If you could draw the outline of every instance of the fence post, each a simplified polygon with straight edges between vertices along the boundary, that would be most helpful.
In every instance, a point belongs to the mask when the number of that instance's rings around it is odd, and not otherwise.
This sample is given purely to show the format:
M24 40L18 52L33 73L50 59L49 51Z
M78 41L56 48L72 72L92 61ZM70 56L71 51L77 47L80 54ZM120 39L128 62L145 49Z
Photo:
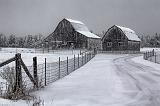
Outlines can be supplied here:
M78 69L79 67L79 53L78 55Z
M75 54L74 56L74 71L75 69Z
M85 64L86 62L86 51L85 53Z
M68 67L68 56L67 59L67 76L69 74Z
M37 68L37 57L33 57L33 71L34 79L38 87L38 81Z
M15 63L16 67L15 66L16 74L16 81L15 85L14 92L19 94L20 92L20 95L23 91L22 82L22 78L21 65L21 54L19 53L15 55L16 61L15 59Z
M60 80L60 74L61 76L60 69L60 56L59 58L59 72L58 77Z
M145 52L143 55L143 59L145 60Z
M47 81L46 80L47 80L46 75L46 59L45 57L45 87L47 85Z
M82 54L82 67L83 65L83 52Z
M157 59L156 52L155 54L155 64L157 62L156 57Z

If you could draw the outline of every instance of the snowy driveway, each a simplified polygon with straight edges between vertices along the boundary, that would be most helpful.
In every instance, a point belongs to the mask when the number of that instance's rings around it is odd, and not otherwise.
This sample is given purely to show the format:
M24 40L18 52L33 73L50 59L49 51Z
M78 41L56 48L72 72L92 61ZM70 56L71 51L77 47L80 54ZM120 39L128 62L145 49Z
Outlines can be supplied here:
M121 57L120 55L105 55L101 54L103 55L98 55L94 58L88 63L86 65L67 76L65 78L58 81L47 87L44 91L38 92L37 96L39 96L43 99L44 99L46 106L97 106L109 106L107 105L114 106L124 106L124 102L125 103L130 100L121 93L124 89L122 82L119 76L117 75L116 70L117 70L114 64L113 59Z
M136 63L131 60L131 58L135 57L135 55L129 55L129 56L117 58L113 60L114 63L117 68L117 72L124 84L125 92L123 92L135 101L130 102L127 106L160 106L160 70L156 70L152 68L151 67Z

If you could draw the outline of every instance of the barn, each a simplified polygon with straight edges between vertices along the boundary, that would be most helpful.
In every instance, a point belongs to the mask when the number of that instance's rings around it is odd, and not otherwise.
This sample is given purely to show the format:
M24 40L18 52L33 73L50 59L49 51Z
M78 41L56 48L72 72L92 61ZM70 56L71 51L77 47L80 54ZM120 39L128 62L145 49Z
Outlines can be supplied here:
M58 26L56 28L53 33L52 33L43 40L43 45L48 45L46 46L53 49L66 48L83 48L87 49L100 48L101 41L100 37L90 32L89 30L84 23L75 20L64 18L63 20L59 22Z
M140 41L141 41L134 31L129 28L124 27L116 25L115 25L110 28L108 30L102 38L102 49L105 51L140 51Z

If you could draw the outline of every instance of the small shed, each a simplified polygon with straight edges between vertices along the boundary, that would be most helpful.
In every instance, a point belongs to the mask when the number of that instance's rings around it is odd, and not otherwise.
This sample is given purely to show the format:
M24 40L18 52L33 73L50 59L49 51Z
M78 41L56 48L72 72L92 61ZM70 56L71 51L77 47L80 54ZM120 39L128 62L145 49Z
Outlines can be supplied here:
M59 22L58 26L56 28L53 33L52 33L42 41L45 42L43 43L47 42L48 47L52 47L53 49L58 48L83 48L87 49L100 48L101 41L100 37L96 35L89 31L89 30L85 24L79 21L66 18L63 19L63 20Z
M115 25L110 28L108 30L102 38L102 49L105 51L126 51L124 50L133 51L140 51L140 41L141 41L134 31L129 28L124 27L116 25Z

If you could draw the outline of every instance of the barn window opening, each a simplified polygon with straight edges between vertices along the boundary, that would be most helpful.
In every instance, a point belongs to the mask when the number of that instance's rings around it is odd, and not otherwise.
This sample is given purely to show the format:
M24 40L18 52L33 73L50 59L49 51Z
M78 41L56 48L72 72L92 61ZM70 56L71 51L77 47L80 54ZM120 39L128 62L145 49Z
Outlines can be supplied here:
M118 46L124 46L124 42L118 42Z
M112 42L107 42L107 47L112 47Z

